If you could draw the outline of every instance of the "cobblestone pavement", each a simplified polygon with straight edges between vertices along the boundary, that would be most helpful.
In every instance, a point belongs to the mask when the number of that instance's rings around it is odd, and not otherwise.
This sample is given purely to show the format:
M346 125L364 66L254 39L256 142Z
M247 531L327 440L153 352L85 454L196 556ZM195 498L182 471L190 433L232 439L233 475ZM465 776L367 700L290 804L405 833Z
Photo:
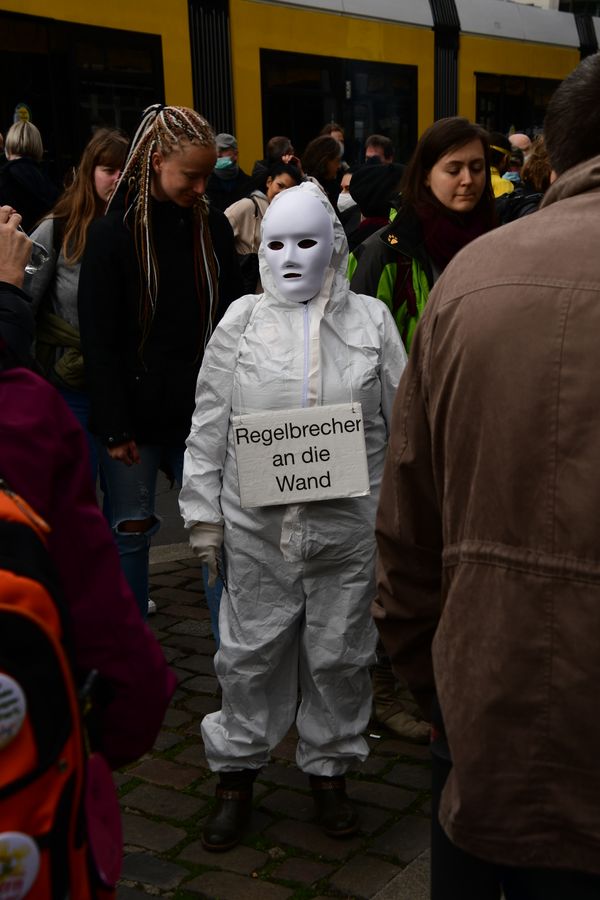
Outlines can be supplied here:
M305 900L329 898L376 898L380 900L424 900L428 896L427 865L430 808L428 750L393 738L378 729L367 735L372 754L361 767L348 775L348 792L360 811L362 830L357 836L341 841L324 836L312 822L312 801L306 777L294 767L295 737L293 729L274 752L272 762L257 779L252 827L241 846L222 854L206 853L199 840L202 823L211 808L216 780L206 765L200 733L202 715L219 708L218 687L213 668L214 649L207 607L203 599L199 564L193 558L154 563L151 568L151 595L159 609L150 622L180 682L153 752L116 775L123 813L125 857L118 900L138 900L152 896L184 900Z

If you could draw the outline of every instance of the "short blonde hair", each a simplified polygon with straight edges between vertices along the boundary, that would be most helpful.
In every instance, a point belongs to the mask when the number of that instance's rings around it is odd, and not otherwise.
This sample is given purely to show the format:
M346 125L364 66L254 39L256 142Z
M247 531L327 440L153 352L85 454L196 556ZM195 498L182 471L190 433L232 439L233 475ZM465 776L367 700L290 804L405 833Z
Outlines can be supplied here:
M43 145L41 135L37 127L30 122L26 121L19 121L11 126L7 133L5 143L5 152L7 156L30 157L39 162L43 159Z

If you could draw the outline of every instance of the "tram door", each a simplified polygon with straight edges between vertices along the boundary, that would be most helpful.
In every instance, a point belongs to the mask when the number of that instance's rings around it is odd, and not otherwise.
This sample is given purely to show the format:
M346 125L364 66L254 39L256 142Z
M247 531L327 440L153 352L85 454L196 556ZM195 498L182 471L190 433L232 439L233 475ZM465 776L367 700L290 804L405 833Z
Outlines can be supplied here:
M287 135L292 139L297 153L302 153L308 142L318 135L326 123L336 121L345 128L345 158L348 163L362 162L365 138L374 133L390 136L395 148L395 160L401 162L408 160L417 139L417 69L413 66L379 63L267 50L260 50L263 126L263 144L273 135Z

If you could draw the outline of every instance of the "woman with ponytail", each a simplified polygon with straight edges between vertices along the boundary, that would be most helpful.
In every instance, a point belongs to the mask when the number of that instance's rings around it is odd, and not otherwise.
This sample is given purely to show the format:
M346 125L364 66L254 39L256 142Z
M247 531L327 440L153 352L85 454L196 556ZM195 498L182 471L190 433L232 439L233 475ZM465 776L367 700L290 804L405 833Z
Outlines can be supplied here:
M91 401L89 427L98 440L100 464L106 481L113 528L124 571L143 615L147 614L149 540L161 525L154 513L155 485L159 468L167 469L180 484L184 449L193 411L196 379L207 341L228 304L242 292L231 227L222 213L209 207L204 192L217 158L214 132L203 117L189 108L156 105L147 109L131 144L120 179L106 215L91 224L82 263L78 301L82 347Z

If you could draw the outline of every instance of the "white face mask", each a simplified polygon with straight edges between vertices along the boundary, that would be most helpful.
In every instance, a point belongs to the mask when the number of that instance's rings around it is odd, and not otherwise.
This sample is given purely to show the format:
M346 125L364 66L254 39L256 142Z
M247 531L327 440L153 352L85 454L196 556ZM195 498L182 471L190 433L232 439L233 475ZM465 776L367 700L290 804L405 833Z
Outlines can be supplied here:
M356 205L356 203L349 192L341 192L338 197L337 202L337 206L340 213Z
M305 302L315 297L320 291L332 256L334 241L333 222L321 202L308 194L292 188L279 194L272 202L264 219L263 238L265 257L279 291L285 298L297 302Z

